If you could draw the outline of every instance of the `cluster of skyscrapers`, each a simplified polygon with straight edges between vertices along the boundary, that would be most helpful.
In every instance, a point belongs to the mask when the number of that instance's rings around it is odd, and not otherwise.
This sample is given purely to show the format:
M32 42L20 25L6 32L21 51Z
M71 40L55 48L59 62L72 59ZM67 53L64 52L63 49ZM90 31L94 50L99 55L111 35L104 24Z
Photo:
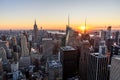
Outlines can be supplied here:
M35 21L33 30L20 32L22 31L17 31L13 33L12 33L11 29L8 33L11 33L11 35L7 35L7 31L4 35L0 35L0 80L30 80L119 80L120 78L120 67L119 69L120 63L120 46L119 42L120 40L119 31L112 31L111 26L108 27L107 30L100 30L100 31L88 34L87 32L83 34L79 35L79 32L77 32L73 30L69 27L69 23L66 29L66 34L61 34L48 32L44 30L39 30Z

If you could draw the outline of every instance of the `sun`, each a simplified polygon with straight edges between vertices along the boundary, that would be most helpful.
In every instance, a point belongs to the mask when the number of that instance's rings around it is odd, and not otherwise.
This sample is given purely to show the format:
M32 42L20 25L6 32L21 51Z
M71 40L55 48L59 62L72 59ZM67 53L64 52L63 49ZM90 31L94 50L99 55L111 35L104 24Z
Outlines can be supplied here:
M84 27L86 26L79 26L78 29L79 32L84 33L86 28Z
M85 30L85 26L81 26L81 30L84 31Z
M77 26L76 31L78 31L78 32L83 34L86 33L92 29L88 26L84 27L86 26L82 25L81 26Z

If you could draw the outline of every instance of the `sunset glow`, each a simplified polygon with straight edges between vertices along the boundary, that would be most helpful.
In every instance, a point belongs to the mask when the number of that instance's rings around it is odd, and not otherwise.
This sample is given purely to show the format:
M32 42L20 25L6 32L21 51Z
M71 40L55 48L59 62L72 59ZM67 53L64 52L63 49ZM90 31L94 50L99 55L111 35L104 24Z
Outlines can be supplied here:
M20 0L1 0L0 3L0 12L1 10L0 17L0 28L1 30L18 29L33 29L34 22L36 18L36 20L39 30L41 26L44 29L57 29L64 30L68 22L67 18L68 16L68 14L70 14L69 19L70 17L70 26L73 28L77 27L75 26L80 26L84 25L84 21L87 15L87 21L86 19L87 25L87 30L101 29L106 27L104 26L112 26L112 29L120 29L120 18L119 13L120 15L120 8L119 10L120 5L120 1L118 0L83 0L60 0Z
M81 30L83 31L87 28L85 26L81 26Z

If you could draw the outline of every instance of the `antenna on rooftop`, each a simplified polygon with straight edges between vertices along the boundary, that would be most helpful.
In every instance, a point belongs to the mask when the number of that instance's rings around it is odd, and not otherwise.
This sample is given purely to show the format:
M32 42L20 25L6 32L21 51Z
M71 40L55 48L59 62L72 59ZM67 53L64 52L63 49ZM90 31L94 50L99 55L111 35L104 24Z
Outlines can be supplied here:
M86 34L86 17L85 20L85 29L84 34Z
M70 22L69 15L68 13L68 26L70 26Z

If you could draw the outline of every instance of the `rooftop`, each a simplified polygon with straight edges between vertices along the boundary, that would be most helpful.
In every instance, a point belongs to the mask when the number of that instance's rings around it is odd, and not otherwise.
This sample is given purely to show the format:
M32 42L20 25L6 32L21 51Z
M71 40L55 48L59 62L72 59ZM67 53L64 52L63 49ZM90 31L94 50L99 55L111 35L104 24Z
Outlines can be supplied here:
M72 47L70 46L66 46L61 48L65 51L72 50L76 50Z
M47 63L48 61L48 66L51 68L57 68L62 66L61 62L57 59L59 58L55 58L57 57L55 56L48 58Z
M91 53L91 55L96 56L94 57L101 58L105 57L107 56L100 53Z
M48 62L50 68L57 68L61 66L61 63L59 61L53 60Z

